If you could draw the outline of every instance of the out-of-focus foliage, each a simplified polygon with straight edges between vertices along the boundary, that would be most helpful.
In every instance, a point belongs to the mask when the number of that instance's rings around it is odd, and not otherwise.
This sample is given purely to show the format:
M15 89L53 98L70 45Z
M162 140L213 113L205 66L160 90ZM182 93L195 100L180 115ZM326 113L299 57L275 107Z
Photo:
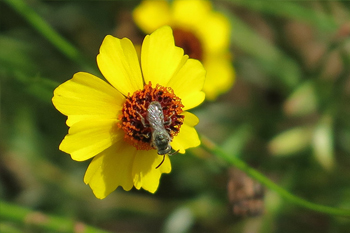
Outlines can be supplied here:
M232 24L231 47L236 75L236 81L232 90L218 98L215 102L206 103L195 111L200 120L197 130L214 141L227 152L242 159L291 192L313 202L341 208L350 208L350 3L343 1L256 1L220 0L212 2L216 10L224 12ZM58 146L67 131L64 118L51 104L52 91L58 84L71 78L76 71L87 71L82 63L74 62L62 53L5 2L0 1L0 194L1 200L48 214L79 221L113 232L282 232L286 233L301 232L347 232L350 227L349 219L324 215L306 210L286 202L273 192L265 190L265 210L263 215L252 218L237 217L231 213L226 190L229 165L198 148L185 155L178 154L171 157L173 169L171 173L162 177L159 190L154 195L141 191L125 192L119 189L103 200L96 199L89 188L83 184L83 176L89 161L79 163L71 160L69 156L59 151ZM94 64L99 47L106 33L140 42L144 36L132 21L131 12L140 1L24 1L50 25L81 52L88 64ZM24 223L15 223L1 215L0 232L47 232ZM90 70L98 70L93 65Z

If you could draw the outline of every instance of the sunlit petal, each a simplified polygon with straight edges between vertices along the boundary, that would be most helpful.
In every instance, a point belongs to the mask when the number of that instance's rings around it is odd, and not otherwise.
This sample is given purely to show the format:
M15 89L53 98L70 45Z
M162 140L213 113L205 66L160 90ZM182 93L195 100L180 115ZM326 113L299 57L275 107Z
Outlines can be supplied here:
M200 141L197 132L194 127L194 126L198 124L199 120L194 114L187 112L183 112L185 113L181 114L185 116L184 120L184 124L181 127L179 134L175 137L174 138L171 144L174 150L179 150L179 153L185 153L185 150L192 147L196 147L200 145Z
M134 147L127 145L123 142L119 142L100 153L93 159L88 168L85 174L84 182L90 186L94 193L97 198L103 199L113 191L119 186L123 187L124 190L129 191L133 186L132 171L132 167L136 150Z
M156 191L159 185L159 180L162 173L170 173L171 169L171 165L169 157L166 155L164 162L157 169L156 167L160 164L163 159L163 156L157 154L156 150L152 150L144 151L138 150L135 156L132 172L134 186L138 189L142 188L152 193Z
M187 61L171 79L167 85L171 87L176 95L181 98L186 110L196 106L201 103L205 99L201 91L202 90L206 72L205 71L202 65L198 60L192 59L188 59Z
M169 26L164 26L154 32L150 35L146 36L143 42L141 53L141 60L142 70L146 84L151 80L153 87L157 84L164 86L166 86L168 82L174 75L184 64L187 60L189 56L184 56L183 49L179 48L174 45L174 40L172 30Z
M93 120L95 121L88 120L80 121L71 126L68 133L65 137L61 143L59 148L63 151L70 154L73 160L80 161L86 160L94 156L122 139L124 135L123 131L118 128L117 124L117 120L106 119L104 120Z
M205 99L205 93L201 91L200 92L196 92L191 94L192 95L188 95L182 99L182 103L184 106L183 110L186 110L191 109L197 106L202 103Z
M96 118L111 119L116 119L122 107L122 105L125 99L117 90L104 81L91 74L83 72L79 72L74 75L73 78L65 82L55 89L52 101L55 107L62 113L67 116L68 116L67 125L70 126L79 121L83 120Z
M119 39L109 35L107 35L103 41L100 48L100 52L97 57L97 61L99 68L101 72L108 81L119 91L126 96L130 93L133 93L134 91L142 89L143 83L139 62L136 51L131 41L127 38Z

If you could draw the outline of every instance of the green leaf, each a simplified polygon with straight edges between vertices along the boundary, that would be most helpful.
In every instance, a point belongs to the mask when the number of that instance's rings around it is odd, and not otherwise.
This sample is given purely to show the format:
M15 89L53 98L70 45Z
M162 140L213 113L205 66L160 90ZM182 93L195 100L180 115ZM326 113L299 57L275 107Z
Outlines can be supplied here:
M245 125L238 127L226 140L222 145L222 149L227 153L229 153L235 156L239 156L242 152L244 147L248 141L252 133L251 128L249 125Z
M312 134L312 127L306 126L302 126L304 127L298 127L287 130L281 133L272 139L269 144L269 150L273 155L280 156L288 156L293 155L305 149L311 144Z
M314 153L314 155L316 159L324 169L329 170L333 169L335 161L334 160L334 153L333 130L333 121L331 117L327 115L324 115L319 122L316 127L313 135L312 146Z
M63 54L68 58L80 65L88 72L95 72L87 62L78 50L68 41L63 37L52 27L38 14L36 12L33 8L28 5L26 1L22 0L3 0L19 14L35 29L54 46ZM37 4L37 6L41 4Z
M315 92L315 88L312 82L308 81L299 85L288 98L284 104L284 110L288 116L304 116L311 113L315 112L317 108L317 97Z
M195 221L194 215L189 207L181 206L182 207L178 208L170 214L165 223L164 231L162 232L173 233L182 233L189 232L191 228Z

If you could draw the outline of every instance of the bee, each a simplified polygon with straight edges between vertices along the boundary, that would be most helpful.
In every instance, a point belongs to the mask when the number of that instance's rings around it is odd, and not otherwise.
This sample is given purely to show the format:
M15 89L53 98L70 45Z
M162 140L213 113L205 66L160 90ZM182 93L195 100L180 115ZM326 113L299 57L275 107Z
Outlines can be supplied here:
M149 124L150 125L146 124L145 120L142 115L138 113L141 119L141 121L144 127L151 127L151 146L157 150L158 155L163 155L163 159L160 164L156 168L156 169L160 167L160 165L164 162L166 154L173 155L179 151L176 151L171 153L172 149L170 143L172 140L172 138L167 131L164 126L171 124L171 118L165 123L163 111L161 104L157 101L152 101L149 105L147 109L147 113L146 118Z

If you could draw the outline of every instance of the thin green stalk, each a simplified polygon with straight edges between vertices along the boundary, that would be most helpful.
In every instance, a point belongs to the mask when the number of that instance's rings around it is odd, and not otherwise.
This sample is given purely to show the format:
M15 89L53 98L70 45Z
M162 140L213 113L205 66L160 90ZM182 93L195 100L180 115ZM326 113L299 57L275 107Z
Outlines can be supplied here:
M265 186L270 189L278 193L282 197L288 201L295 204L308 209L319 212L332 215L345 216L350 217L350 209L342 209L325 206L313 203L305 200L294 195L290 193L286 190L276 184L268 178L256 170L252 168L244 162L238 158L232 155L226 153L219 147L212 142L207 138L201 134L202 147L211 153L226 161L228 163L232 165L241 170L254 179L258 181Z
M60 232L88 233L107 233L107 231L101 230L84 224L80 222L75 222L71 220L59 217L52 216L35 211L22 207L5 202L0 199L0 219L7 219L21 224L25 224L29 226L34 226L51 231Z
M43 36L67 57L83 67L85 69L88 71L91 71L91 67L87 64L84 58L83 58L78 50L58 33L39 15L23 0L3 0L16 11L25 19Z

